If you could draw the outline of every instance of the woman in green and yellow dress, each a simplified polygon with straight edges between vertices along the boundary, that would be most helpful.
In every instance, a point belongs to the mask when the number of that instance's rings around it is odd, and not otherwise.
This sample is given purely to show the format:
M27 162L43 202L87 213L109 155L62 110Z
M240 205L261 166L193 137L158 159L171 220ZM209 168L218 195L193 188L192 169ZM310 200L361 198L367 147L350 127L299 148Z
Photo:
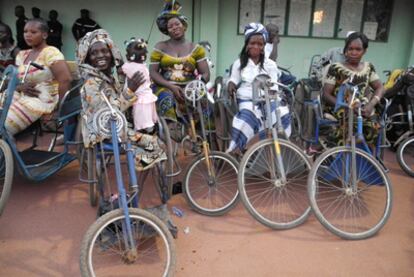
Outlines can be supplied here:
M163 12L157 17L157 24L160 31L164 34L169 36L168 40L158 42L155 46L150 58L150 65L149 67L150 75L154 83L154 92L158 97L157 104L157 108L159 115L176 122L181 117L185 116L184 93L183 95L185 85L199 76L205 82L209 81L210 74L205 51L203 47L199 45L186 40L185 36L185 32L187 28L187 18L178 12L181 7L175 2L175 6L165 5Z

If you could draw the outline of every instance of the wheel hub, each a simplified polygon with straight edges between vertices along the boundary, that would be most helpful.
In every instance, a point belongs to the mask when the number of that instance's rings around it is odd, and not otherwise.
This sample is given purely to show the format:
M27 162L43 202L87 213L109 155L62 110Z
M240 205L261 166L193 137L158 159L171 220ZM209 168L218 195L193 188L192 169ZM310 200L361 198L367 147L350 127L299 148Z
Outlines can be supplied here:
M286 184L279 179L275 179L273 182L275 187L278 188L283 188L285 185Z
M123 258L122 256L123 261L127 264L131 264L135 262L137 260L138 256L136 249L132 249L128 250L123 253Z

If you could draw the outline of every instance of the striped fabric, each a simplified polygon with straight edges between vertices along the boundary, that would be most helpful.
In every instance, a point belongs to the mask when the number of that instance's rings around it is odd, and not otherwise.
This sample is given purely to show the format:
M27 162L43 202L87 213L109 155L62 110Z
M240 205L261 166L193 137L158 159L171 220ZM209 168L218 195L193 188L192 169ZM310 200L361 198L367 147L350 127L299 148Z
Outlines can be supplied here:
M244 151L248 142L258 133L262 140L265 138L263 130L265 126L263 114L264 110L264 105L256 105L254 109L252 101L244 100L239 100L239 111L233 119L231 132L232 140L226 152L231 152L238 149ZM281 113L281 123L287 137L289 137L291 132L291 123L289 110L287 106L280 106L279 109ZM272 125L276 124L276 117L275 113L272 113ZM272 111L275 111L275 106L273 102Z

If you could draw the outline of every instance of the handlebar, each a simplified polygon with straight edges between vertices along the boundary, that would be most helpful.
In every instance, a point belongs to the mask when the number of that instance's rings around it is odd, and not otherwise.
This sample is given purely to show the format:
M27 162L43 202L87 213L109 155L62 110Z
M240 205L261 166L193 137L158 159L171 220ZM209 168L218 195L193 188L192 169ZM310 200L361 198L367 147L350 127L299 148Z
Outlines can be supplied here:
M27 65L27 66L24 72L23 78L22 79L22 83L26 82L25 81L30 68L32 66L40 70L44 70L44 66L38 64L32 61Z

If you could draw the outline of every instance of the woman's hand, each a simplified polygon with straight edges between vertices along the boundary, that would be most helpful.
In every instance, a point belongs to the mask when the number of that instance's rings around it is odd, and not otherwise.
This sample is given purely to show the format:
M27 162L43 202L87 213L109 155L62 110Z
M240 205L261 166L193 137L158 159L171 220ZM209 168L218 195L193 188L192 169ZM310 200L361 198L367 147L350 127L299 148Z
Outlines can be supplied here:
M232 97L236 94L237 90L237 86L232 82L229 82L227 86L227 90L230 96Z
M39 91L35 88L36 84L36 83L28 81L26 81L26 82L17 86L16 89L19 92L21 92L28 96L33 97L38 97L39 93L40 95L40 91Z
M127 84L128 88L132 91L136 91L145 81L144 76L141 72L137 71L131 78L127 78Z
M172 85L170 88L171 92L173 93L176 100L180 103L184 103L185 101L184 97L184 93L183 89L179 86L175 85Z
M361 112L362 116L366 118L370 118L372 115L373 111L375 107L375 106L376 105L371 102L370 102L367 104L363 107L362 106Z

